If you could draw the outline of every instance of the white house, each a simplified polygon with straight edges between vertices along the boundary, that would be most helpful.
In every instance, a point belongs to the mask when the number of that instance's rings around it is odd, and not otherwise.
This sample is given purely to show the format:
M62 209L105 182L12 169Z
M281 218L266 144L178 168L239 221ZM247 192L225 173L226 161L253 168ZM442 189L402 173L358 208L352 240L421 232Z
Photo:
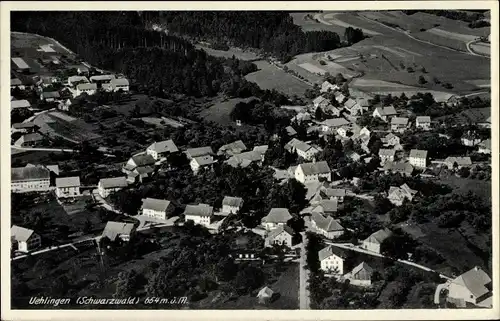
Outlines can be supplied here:
M313 101L313 107L314 112L317 108L323 108L330 104L329 100L322 96L317 96Z
M320 180L320 178L324 179L331 182L331 170L328 165L326 161L319 161L321 162L316 162L299 164L296 168L294 174L296 180L304 184L312 182L316 182Z
M344 94L339 91L336 91L334 95L335 95L335 97L336 101L340 104L342 104L346 98Z
M343 275L344 273L344 263L348 256L345 250L330 245L324 248L318 252L318 257L320 262L321 270L325 271L325 272L334 274Z
M203 155L205 156L194 157L190 162L190 166L193 172L196 173L198 172L200 168L204 168L209 167L213 164L215 163L215 162L214 158L210 155Z
M374 118L377 117L383 120L383 121L387 121L392 117L397 116L397 113L394 107L392 106L388 106L384 107L379 107L375 109L372 115Z
M397 146L400 145L400 138L392 133L390 133L381 139L381 140L385 147L393 146Z
M76 176L74 177L66 177L56 178L55 182L56 186L56 194L58 198L73 197L81 196L80 195L80 177Z
M455 163L456 164L458 168L465 167L470 167L472 164L471 158L469 157L450 157L452 156L445 158L444 162L448 169L452 169L455 167Z
M366 239L363 241L361 247L369 251L375 252L380 254L381 248L382 243L393 234L392 233L391 231L387 229L382 229L372 234Z
M11 248L15 249L22 252L27 252L31 251L40 247L41 243L41 237L31 229L24 228L16 225L11 226Z
M386 163L387 162L393 162L395 158L395 150L393 149L381 149L383 148L379 149L379 156L382 165Z
M96 84L88 83L81 83L76 86L75 98L76 97L81 95L84 93L88 94L89 95L93 95L95 94L97 90L97 86Z
M349 121L344 118L332 118L323 121L320 123L322 132L326 134L333 133L335 133L337 129L343 126L350 125Z
M230 213L235 214L239 212L243 204L243 199L239 197L224 196L222 203L222 212L225 213Z
M294 231L293 229L286 225L280 225L275 229L271 230L265 239L265 247L271 247L275 245L280 245L290 247L292 247L293 243Z
M112 178L104 178L99 180L98 185L98 192L101 197L104 198L108 197L111 193L115 192L128 186L126 177L116 177Z
M476 133L468 131L468 132L461 137L461 141L464 146L467 146L472 147L478 145L481 141L481 140Z
M431 124L431 120L430 116L417 116L416 119L416 128L418 128L428 131L426 130L430 130Z
M35 123L31 122L26 122L22 123L16 123L12 124L11 130L11 134L17 132L25 134L34 132L36 130L37 126Z
M57 91L51 91L49 92L42 92L40 95L40 100L42 100L48 102L55 102L55 101L60 99L60 93Z
M321 86L320 92L323 93L331 91L335 91L340 90L340 88L339 86L335 84L331 84L330 82L326 81L324 81Z
M213 207L206 204L201 203L197 205L186 205L185 212L184 210L185 221L192 221L196 224L202 225L207 227L211 224L214 217Z
M128 79L124 78L119 78L115 79L111 79L110 81L110 84L113 90L114 91L118 91L120 90L124 92L128 92L129 90L129 83Z
M159 160L159 159L168 155L171 154L178 152L178 149L174 142L170 138L170 140L161 141L159 142L155 142L148 147L147 146L146 152L147 154L152 156L155 160Z
M314 158L314 157L319 151L318 149L310 145L295 138L294 138L286 144L284 148L291 153L295 153L300 157L306 160L310 160Z
M261 223L264 227L267 230L271 230L276 228L281 225L286 225L286 224L292 217L287 208L272 208L267 216L262 219Z
M426 168L427 164L427 153L429 153L425 150L421 150L413 149L410 152L409 159L409 163L415 167L420 168Z
M87 77L83 76L70 76L67 81L68 85L72 87L74 87L79 84L82 83L89 83L89 81Z
M320 213L313 210L311 214L311 226L315 232L329 239L333 239L340 236L344 234L344 228L340 225L339 221L330 216L324 216Z
M162 220L166 220L169 215L173 212L174 208L173 204L170 201L161 199L151 198L142 199L142 215L153 218Z
M134 234L136 230L136 228L133 223L120 222L112 221L108 221L103 231L101 236L104 238L105 237L112 241L120 240L126 242L130 241Z
M452 280L448 287L447 301L453 303L459 308L463 308L467 307L467 304L478 307L488 308L492 308L492 279L478 266L475 267Z
M401 206L406 198L407 200L412 201L414 196L418 193L417 191L412 189L406 184L406 183L399 187L390 186L388 193L388 200L393 204L396 206Z
M397 132L401 133L405 131L408 127L408 125L409 119L404 117L392 117L391 120L391 130Z
M27 167L11 168L11 191L14 193L19 193L35 191L41 192L50 190L50 171L46 168L42 166L25 166Z
M353 116L361 115L363 113L363 109L354 99L350 98L346 100L346 101L344 104L344 108Z

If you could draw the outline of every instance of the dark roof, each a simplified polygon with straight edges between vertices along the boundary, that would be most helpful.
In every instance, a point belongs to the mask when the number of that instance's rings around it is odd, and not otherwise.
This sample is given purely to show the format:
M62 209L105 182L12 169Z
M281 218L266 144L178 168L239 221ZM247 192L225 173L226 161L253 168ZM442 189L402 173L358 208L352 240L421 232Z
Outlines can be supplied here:
M320 262L321 261L331 256L331 255L335 255L343 259L347 258L348 256L348 252L338 247L332 246L331 245L324 248L318 252L318 257Z
M211 216L213 213L213 207L206 204L201 203L197 205L186 205L184 213L185 216L189 215L192 216Z
M150 209L155 211L164 212L167 210L170 204L170 201L166 200L151 198L147 198L142 200L142 208L145 209Z
M113 178L106 178L100 179L100 181L99 182L104 189L114 188L123 187L127 187L128 185L125 177L115 177Z
M50 174L49 170L42 166L26 166L28 167L16 168L11 168L11 181L13 182L18 181L35 180L50 179Z
M142 154L140 155L136 155L131 157L131 158L138 167L144 166L153 165L155 164L155 160L151 155L147 154Z
M60 188L69 187L79 187L80 185L80 177L76 176L74 177L68 177L56 178L56 187Z
M134 224L132 223L118 222L112 221L108 221L102 234L102 237L107 237L112 241L113 241L120 235L130 235L132 232L134 228Z
M243 199L239 197L237 197L225 196L222 202L222 205L226 205L234 207L239 207L242 205L243 201Z
M267 216L262 219L263 222L276 223L285 223L292 218L292 217L287 208L272 208Z
M305 163L298 165L302 170L305 175L313 175L330 173L331 171L326 161L319 161L321 162L309 163Z

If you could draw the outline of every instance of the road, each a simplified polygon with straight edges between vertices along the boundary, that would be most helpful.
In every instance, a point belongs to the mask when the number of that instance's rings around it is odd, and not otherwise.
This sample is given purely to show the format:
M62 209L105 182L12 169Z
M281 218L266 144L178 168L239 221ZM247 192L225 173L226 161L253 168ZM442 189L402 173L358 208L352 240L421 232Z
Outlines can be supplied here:
M466 43L467 50L468 50L470 54L477 56L486 57L486 58L490 58L489 56L480 54L473 51L472 47L470 46L474 43L480 42L480 41L476 39L477 40L470 41Z
M27 151L46 151L65 152L77 152L77 151L72 149L56 148L39 148L27 147L23 147L12 145L11 146L12 149Z
M301 233L302 235L301 252L299 263L299 278L300 276L299 285L299 309L304 310L310 310L310 293L307 286L308 285L309 271L305 268L306 264L306 259L307 255L306 251L307 239L305 233Z
M90 237L74 242L61 245L57 246L53 246L26 254L14 257L10 260L17 260L29 256L27 255L32 256L40 254L47 252L56 250L68 247L73 247L76 251L76 249L75 245L84 242L91 240L95 240L97 243L101 237L102 236L97 236L95 237Z

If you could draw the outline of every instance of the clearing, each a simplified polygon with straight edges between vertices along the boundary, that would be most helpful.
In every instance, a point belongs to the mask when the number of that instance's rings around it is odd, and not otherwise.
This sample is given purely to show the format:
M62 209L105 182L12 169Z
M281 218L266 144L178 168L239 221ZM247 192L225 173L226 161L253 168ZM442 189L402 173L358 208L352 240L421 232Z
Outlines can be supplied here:
M247 61L251 61L261 59L262 57L256 53L238 48L232 47L226 51L222 50L218 50L198 44L194 46L198 49L201 49L208 53L209 55L217 57L232 58L233 56L238 59Z
M242 98L237 98L229 99L225 101L223 100L219 100L209 107L201 112L200 115L203 119L207 121L212 121L224 125L229 125L235 123L231 120L230 115L235 105L240 102L248 102L256 98L254 97L244 99Z

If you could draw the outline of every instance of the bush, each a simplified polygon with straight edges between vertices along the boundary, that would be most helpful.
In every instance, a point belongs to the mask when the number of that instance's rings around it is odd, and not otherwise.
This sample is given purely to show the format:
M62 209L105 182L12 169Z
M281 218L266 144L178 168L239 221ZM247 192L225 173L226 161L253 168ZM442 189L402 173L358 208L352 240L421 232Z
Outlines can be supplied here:
M326 62L323 60L319 60L320 65L326 65Z

